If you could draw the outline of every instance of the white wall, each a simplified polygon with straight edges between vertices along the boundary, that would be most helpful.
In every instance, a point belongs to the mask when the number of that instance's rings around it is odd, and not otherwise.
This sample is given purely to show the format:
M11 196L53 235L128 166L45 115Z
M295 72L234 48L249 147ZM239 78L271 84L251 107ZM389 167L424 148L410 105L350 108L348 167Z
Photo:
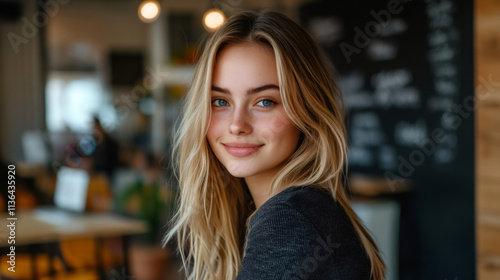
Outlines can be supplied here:
M38 28L28 30L26 26L23 33L23 21L15 23L0 23L0 113L0 154L3 161L14 162L22 159L21 135L26 130L42 130L44 126L44 106L43 85L40 60L40 33ZM21 1L26 4L24 17L31 22L36 10L36 1ZM19 36L24 43L12 45L9 39L8 34Z

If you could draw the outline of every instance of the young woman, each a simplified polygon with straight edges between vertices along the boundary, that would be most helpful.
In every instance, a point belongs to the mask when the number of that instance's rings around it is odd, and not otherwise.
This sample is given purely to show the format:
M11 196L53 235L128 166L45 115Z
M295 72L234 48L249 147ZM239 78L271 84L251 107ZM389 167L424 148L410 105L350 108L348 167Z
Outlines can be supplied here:
M324 63L317 46L309 35L298 25L283 15L272 12L243 12L233 16L209 38L196 68L192 86L186 97L183 117L178 127L174 149L180 185L180 206L167 240L176 237L189 279L239 279L384 279L385 268L373 241L349 205L341 180L346 160L347 146L341 95Z

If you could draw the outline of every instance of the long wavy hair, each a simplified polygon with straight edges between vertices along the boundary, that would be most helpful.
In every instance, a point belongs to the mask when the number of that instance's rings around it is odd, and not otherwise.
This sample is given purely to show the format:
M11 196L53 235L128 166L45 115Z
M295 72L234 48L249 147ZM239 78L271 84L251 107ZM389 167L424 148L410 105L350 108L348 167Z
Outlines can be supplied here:
M270 47L274 52L278 73L280 93L285 111L300 131L301 137L297 148L274 179L270 189L271 196L290 186L312 186L328 190L343 207L357 232L371 262L372 279L384 279L385 267L374 242L350 206L342 183L347 159L347 145L342 96L320 53L318 46L303 28L282 14L268 11L264 12L241 12L229 18L226 23L209 37L196 68L191 87L185 97L183 115L176 129L174 147L174 161L180 188L179 209L172 222L171 229L165 238L165 242L176 237L185 270L189 280L235 279L240 269L247 231L247 221L255 210L250 207L251 200L243 180L230 175L213 153L206 137L211 117L211 87L214 63L219 52L227 46L244 43L253 43Z

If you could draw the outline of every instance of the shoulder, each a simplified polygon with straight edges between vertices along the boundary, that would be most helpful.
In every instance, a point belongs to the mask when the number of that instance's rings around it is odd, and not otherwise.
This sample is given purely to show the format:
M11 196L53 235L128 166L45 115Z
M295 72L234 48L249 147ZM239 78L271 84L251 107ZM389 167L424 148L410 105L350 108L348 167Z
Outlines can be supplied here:
M369 262L349 219L341 207L327 191L311 187L294 187L285 190L270 199L260 207L251 223L241 271L242 275L259 274L268 279L289 279L296 275L301 275L301 279L348 279L369 275ZM284 278L276 278L277 275L289 275ZM364 276L356 279L369 279ZM316 269L309 271L311 266Z
M313 190L313 188L305 188L293 187L283 191L269 199L259 208L250 224L249 235L249 240L257 238L262 236L267 239L273 236L275 244L279 246L281 242L288 244L295 239L302 241L318 233L315 221L311 221L313 209L307 209L315 203L313 201L322 200L321 204L329 204L333 203L333 199L328 198L328 196L320 190Z
M324 239L333 232L337 234L344 233L350 235L354 234L352 223L342 207L327 190L314 187L292 187L284 190L270 199L259 209L254 218L256 224L261 220L286 218L293 220L292 217L296 218L297 223L305 218L310 227L311 225Z

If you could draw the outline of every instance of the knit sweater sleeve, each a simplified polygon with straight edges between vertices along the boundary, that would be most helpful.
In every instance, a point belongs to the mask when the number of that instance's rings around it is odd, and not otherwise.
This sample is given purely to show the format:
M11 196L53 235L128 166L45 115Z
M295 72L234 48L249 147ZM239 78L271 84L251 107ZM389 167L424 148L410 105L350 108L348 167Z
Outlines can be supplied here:
M260 215L255 217L250 230L240 273L236 279L240 280L261 279L275 280L282 279L335 279L328 275L323 274L331 269L323 269L324 265L329 265L329 255L341 244L335 243L330 243L322 238L313 225L307 218L295 209L283 204L278 204L267 207Z

